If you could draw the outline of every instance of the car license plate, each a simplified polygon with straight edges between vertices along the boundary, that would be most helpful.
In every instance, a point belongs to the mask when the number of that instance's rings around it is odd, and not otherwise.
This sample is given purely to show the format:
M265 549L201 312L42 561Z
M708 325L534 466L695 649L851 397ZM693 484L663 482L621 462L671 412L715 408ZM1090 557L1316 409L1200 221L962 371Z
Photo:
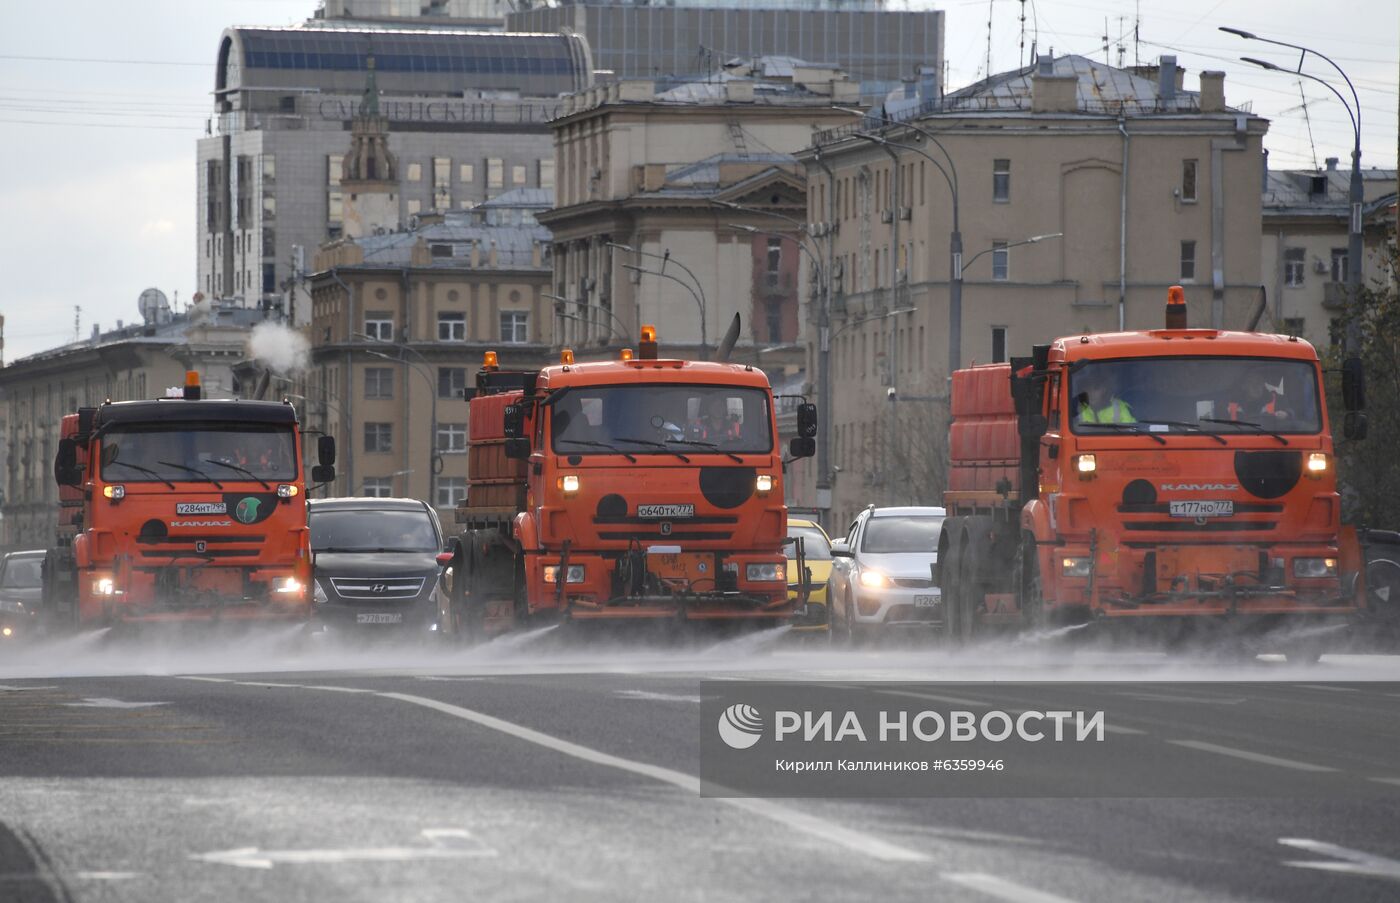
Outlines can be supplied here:
M402 623L403 617L402 613L358 613L357 618L357 624L395 624Z
M914 607L933 607L939 604L942 596L934 594L919 594L914 596Z
M1172 517L1195 518L1224 517L1232 517L1234 512L1232 500L1181 500L1169 502L1169 512Z
M669 519L676 518L689 518L694 516L695 509L693 504L644 504L638 506L637 511L638 517L645 518Z

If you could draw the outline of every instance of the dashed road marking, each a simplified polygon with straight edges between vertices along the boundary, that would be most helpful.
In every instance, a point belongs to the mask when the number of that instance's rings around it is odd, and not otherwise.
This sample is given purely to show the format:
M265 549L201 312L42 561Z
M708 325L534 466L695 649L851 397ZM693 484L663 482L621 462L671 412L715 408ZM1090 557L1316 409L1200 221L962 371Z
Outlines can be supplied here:
M169 705L169 702L131 702L110 698L86 698L81 702L61 703L67 707L78 707L120 709L135 709Z
M429 844L422 846L403 846L282 850L266 850L256 847L246 847L189 855L191 860L251 869L268 870L279 864L336 864L350 862L401 862L421 860L445 860L471 858L493 858L499 855L498 851L479 843L466 829L426 829L421 832Z
M1339 769L1249 751L1202 741L1186 740L1167 740L1172 744L1201 751L1214 753L1253 762L1308 772L1335 772Z
M940 878L1009 903L1074 903L1068 898L1025 886L1000 877L984 873L941 873Z
M699 704L702 698L698 695L682 695L661 693L643 690L619 690L614 694L621 698L656 701L673 702L679 702Z
M1302 688L1334 692L1357 692L1357 689L1353 687L1340 686L1323 684L1301 684L1296 684L1297 687Z
M1381 877L1400 880L1400 861L1316 840L1301 838L1280 838L1278 842L1283 845L1323 856L1333 857L1329 860L1301 860L1283 861L1288 866L1348 874Z

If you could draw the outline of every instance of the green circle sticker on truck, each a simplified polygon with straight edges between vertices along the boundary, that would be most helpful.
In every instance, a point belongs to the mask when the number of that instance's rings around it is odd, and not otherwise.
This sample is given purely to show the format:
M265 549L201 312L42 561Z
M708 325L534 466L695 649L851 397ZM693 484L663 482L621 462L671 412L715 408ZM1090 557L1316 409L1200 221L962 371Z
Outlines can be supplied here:
M258 512L261 502L259 498L249 496L242 499L238 502L235 511L235 516L238 521L245 524L250 524L255 522L258 518Z

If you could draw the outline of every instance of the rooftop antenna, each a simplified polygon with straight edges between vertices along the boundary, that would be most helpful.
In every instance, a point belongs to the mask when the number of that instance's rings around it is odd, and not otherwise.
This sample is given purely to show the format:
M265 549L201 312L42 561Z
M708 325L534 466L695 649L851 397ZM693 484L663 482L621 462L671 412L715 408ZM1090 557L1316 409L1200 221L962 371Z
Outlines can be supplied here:
M1317 161L1315 141L1314 142L1309 110L1309 103L1304 92L1304 87L1301 76L1297 81L1302 100L1301 109L1303 113L1307 129L1311 153L1312 162L1314 170L1319 170Z
M1018 67L1023 67L1027 64L1025 55L1026 23L1026 6L1027 0L1019 0L1020 4L1020 14L1019 18L1020 30L1018 52Z
M1140 25L1141 21L1140 10L1140 0L1135 0L1135 10L1133 36L1134 38L1134 56L1135 66L1140 66Z
M74 309L74 342L80 341L81 327L81 306L75 304Z
M988 0L989 10L988 8L987 40L983 76L985 79L991 77L992 52L992 37L994 0Z
M1105 17L1105 21L1104 32L1102 36L1103 46L1103 50L1105 54L1105 63L1111 65L1110 48L1109 25L1108 17Z

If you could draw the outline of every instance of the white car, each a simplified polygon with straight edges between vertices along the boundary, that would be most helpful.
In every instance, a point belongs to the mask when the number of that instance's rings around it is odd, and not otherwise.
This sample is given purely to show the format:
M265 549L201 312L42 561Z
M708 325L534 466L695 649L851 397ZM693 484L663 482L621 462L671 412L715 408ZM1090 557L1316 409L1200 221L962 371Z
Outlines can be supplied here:
M832 542L833 569L828 582L827 593L833 642L850 641L884 628L940 628L945 620L941 593L933 578L931 566L937 559L937 547L946 511L941 507L878 507L870 506L854 519L845 539Z

